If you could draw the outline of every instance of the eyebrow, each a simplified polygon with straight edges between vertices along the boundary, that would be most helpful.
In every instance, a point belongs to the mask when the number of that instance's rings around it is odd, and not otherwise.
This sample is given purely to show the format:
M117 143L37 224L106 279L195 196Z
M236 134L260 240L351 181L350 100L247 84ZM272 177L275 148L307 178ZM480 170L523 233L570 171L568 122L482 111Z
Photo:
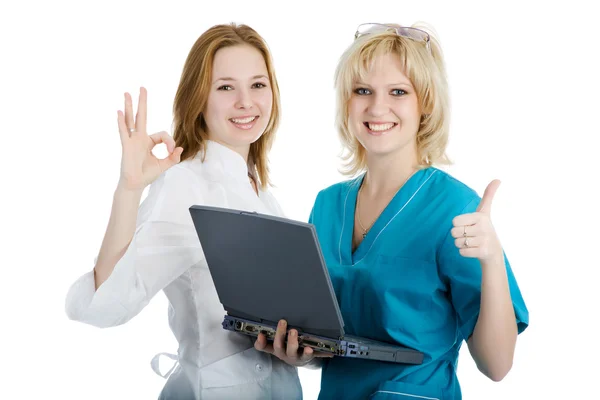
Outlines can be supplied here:
M399 83L394 83L386 85L387 87L398 86L404 86L413 87L412 84L411 84L407 82L397 82ZM357 86L370 86L368 87L372 86L363 82L355 82L354 85Z
M219 81L236 81L236 79L231 77L222 77L217 79L212 83L215 83ZM251 80L260 79L267 79L269 78L265 75L256 75L250 78Z

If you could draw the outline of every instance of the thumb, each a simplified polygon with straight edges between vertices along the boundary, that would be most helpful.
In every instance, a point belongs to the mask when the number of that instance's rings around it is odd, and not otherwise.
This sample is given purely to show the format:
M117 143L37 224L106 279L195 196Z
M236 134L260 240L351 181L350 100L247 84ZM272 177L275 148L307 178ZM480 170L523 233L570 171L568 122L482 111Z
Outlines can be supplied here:
M500 180L495 179L486 188L481 201L476 211L488 214L492 213L491 212L491 208L493 199L496 192L501 183Z
M158 161L162 164L161 167L161 171L165 171L171 167L179 163L181 159L181 155L183 151L183 147L176 147L172 153L166 158Z
M168 157L173 164L172 165L178 164L181 160L181 156L183 152L183 148L181 147L176 147L171 155Z

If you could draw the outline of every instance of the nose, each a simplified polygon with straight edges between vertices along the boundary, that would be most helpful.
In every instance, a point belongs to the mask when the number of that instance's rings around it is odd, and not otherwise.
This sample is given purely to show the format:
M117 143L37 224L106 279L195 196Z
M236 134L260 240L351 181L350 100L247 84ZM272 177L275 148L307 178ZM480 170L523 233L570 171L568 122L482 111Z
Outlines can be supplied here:
M238 92L238 97L236 100L235 107L239 109L249 109L253 107L253 102L250 94L248 90L244 89L240 89Z
M389 109L390 109L384 94L379 93L371 96L371 101L369 105L367 110L368 114L374 117L378 117L383 116L389 113Z

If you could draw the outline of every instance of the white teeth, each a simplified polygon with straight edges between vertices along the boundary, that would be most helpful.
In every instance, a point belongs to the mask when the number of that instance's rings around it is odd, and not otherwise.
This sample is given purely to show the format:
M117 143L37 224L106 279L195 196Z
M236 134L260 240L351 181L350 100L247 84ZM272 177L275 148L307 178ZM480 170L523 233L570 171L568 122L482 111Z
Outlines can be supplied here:
M395 125L394 123L376 124L368 123L368 126L371 131L385 131L390 129Z
M233 122L237 124L247 124L253 121L257 118L255 115L254 117L250 117L242 119L237 119L235 118L229 119Z

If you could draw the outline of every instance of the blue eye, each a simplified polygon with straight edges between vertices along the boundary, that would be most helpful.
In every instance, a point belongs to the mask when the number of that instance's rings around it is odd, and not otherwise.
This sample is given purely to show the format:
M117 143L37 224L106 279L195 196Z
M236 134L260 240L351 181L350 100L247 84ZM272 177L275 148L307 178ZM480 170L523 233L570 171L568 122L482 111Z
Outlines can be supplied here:
M370 90L369 90L365 88L358 88L354 90L354 93L360 95L366 95L371 94Z
M402 96L406 94L407 94L407 92L401 89L393 89L390 94L392 94L394 96Z
M234 89L233 88L233 87L229 85L222 85L224 86L220 86L217 90L229 91Z

